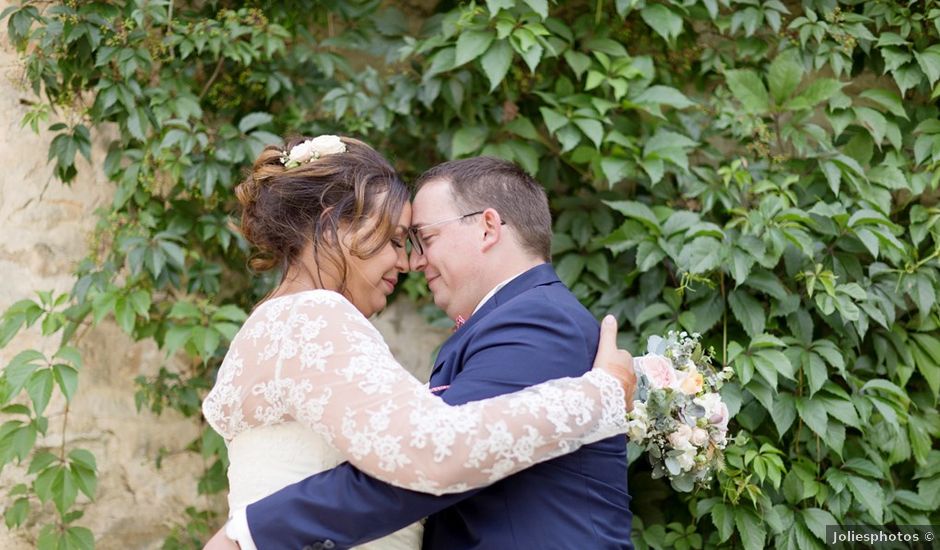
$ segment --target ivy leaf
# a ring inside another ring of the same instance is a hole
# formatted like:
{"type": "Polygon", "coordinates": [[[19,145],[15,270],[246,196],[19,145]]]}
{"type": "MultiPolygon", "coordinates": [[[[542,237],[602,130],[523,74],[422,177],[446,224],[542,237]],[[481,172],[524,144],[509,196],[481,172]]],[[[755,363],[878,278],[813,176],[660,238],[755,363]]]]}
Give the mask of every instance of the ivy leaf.
{"type": "Polygon", "coordinates": [[[476,153],[485,144],[488,134],[488,128],[483,126],[469,127],[462,127],[455,132],[452,139],[452,144],[451,157],[455,158],[476,153]]]}
{"type": "Polygon", "coordinates": [[[879,486],[875,483],[869,480],[854,475],[850,475],[845,477],[847,485],[855,499],[863,505],[871,514],[878,524],[883,523],[885,495],[879,486]]]}
{"type": "Polygon", "coordinates": [[[78,371],[67,365],[58,364],[53,367],[54,377],[67,401],[71,402],[78,385],[78,371]]]}
{"type": "Polygon", "coordinates": [[[529,118],[523,116],[519,116],[514,119],[505,125],[505,128],[518,136],[530,141],[541,141],[541,137],[533,124],[529,118]]]}
{"type": "Polygon", "coordinates": [[[512,157],[517,163],[521,165],[524,170],[533,176],[537,175],[539,167],[539,155],[535,148],[526,142],[514,140],[505,144],[512,152],[512,157]]]}
{"type": "Polygon", "coordinates": [[[752,296],[744,290],[736,289],[729,296],[729,304],[735,316],[749,336],[754,337],[764,332],[766,317],[762,305],[752,296]]]}
{"type": "Polygon", "coordinates": [[[887,130],[887,121],[881,113],[870,108],[864,107],[855,107],[854,111],[858,119],[864,126],[870,130],[875,143],[881,145],[887,130]]]}
{"type": "Polygon", "coordinates": [[[71,526],[66,529],[63,539],[60,539],[60,547],[65,548],[94,548],[94,539],[93,532],[87,528],[79,526],[71,526]]]}
{"type": "Polygon", "coordinates": [[[766,369],[771,369],[777,373],[791,380],[796,380],[795,371],[794,366],[783,352],[775,349],[761,349],[754,353],[755,366],[760,367],[760,364],[764,364],[766,369]]]}
{"type": "Polygon", "coordinates": [[[481,60],[482,67],[486,75],[490,82],[490,87],[489,91],[492,92],[501,83],[508,71],[511,64],[513,51],[507,40],[496,40],[489,48],[483,56],[481,60]]]}
{"type": "Polygon", "coordinates": [[[927,382],[931,390],[935,397],[940,393],[940,340],[924,333],[912,333],[911,336],[915,344],[910,348],[918,370],[927,382]]]}
{"type": "Polygon", "coordinates": [[[726,71],[726,76],[727,84],[731,92],[738,101],[744,106],[746,111],[757,114],[764,113],[769,110],[769,95],[757,73],[750,69],[726,71]]]}
{"type": "Polygon", "coordinates": [[[568,124],[568,119],[556,111],[547,107],[541,107],[540,110],[545,124],[550,133],[556,133],[561,128],[568,124]]]}
{"type": "Polygon", "coordinates": [[[10,528],[18,527],[24,523],[31,513],[31,508],[29,498],[25,497],[22,497],[15,500],[12,505],[8,506],[4,512],[4,517],[7,527],[10,528]]]}
{"type": "Polygon", "coordinates": [[[190,339],[192,327],[188,326],[174,325],[168,330],[164,338],[163,348],[168,356],[172,355],[190,339]]]}
{"type": "Polygon", "coordinates": [[[525,4],[526,4],[543,19],[547,18],[549,13],[548,0],[524,0],[525,4]]]}
{"type": "Polygon", "coordinates": [[[636,220],[655,231],[655,235],[661,234],[660,224],[657,217],[649,207],[642,203],[631,201],[602,201],[611,208],[629,218],[636,220]]]}
{"type": "Polygon", "coordinates": [[[37,415],[42,414],[49,402],[51,397],[54,384],[54,378],[52,369],[46,368],[35,371],[25,385],[26,390],[32,401],[34,409],[37,415]]]}
{"type": "Polygon", "coordinates": [[[582,118],[574,118],[573,122],[594,144],[596,148],[599,148],[603,140],[604,131],[603,126],[600,122],[594,119],[582,118]]]}
{"type": "Polygon", "coordinates": [[[56,468],[56,473],[52,482],[51,488],[53,501],[60,514],[64,514],[74,503],[77,497],[78,489],[72,473],[68,468],[61,466],[56,468]]]}
{"type": "Polygon", "coordinates": [[[827,101],[840,91],[845,84],[837,80],[829,78],[821,78],[815,80],[801,93],[786,103],[783,107],[788,110],[804,110],[811,109],[823,102],[827,101]]]}
{"type": "Polygon", "coordinates": [[[802,79],[804,71],[799,52],[793,48],[778,55],[771,64],[768,76],[768,82],[771,94],[778,105],[782,104],[796,89],[802,79]]]}
{"type": "Polygon", "coordinates": [[[839,522],[827,511],[817,508],[808,508],[799,511],[807,528],[811,531],[814,536],[823,541],[826,541],[826,526],[833,525],[839,525],[839,522]]]}
{"type": "Polygon", "coordinates": [[[928,79],[930,86],[934,85],[940,77],[940,45],[935,44],[920,52],[914,52],[914,56],[918,64],[928,79]]]}
{"type": "Polygon", "coordinates": [[[141,141],[145,141],[146,118],[145,113],[140,109],[133,108],[128,111],[128,116],[126,121],[127,129],[133,137],[141,141]]]}
{"type": "Polygon", "coordinates": [[[852,402],[842,398],[836,397],[819,397],[829,415],[837,419],[847,425],[857,428],[861,428],[861,423],[856,410],[852,402]]]}
{"type": "Polygon", "coordinates": [[[767,533],[760,520],[754,512],[744,507],[735,508],[734,517],[736,526],[741,538],[745,550],[764,550],[766,538],[767,533]]]}
{"type": "Polygon", "coordinates": [[[16,355],[6,367],[2,374],[9,385],[9,392],[12,396],[18,394],[31,376],[41,366],[35,361],[45,360],[45,356],[36,350],[26,350],[16,355]]]}
{"type": "Polygon", "coordinates": [[[679,255],[678,262],[682,268],[693,274],[705,273],[714,269],[718,266],[721,256],[721,243],[716,239],[709,237],[698,237],[684,245],[679,255]]]}
{"type": "Polygon", "coordinates": [[[608,182],[612,185],[620,181],[626,177],[628,161],[621,159],[609,157],[606,157],[601,160],[601,168],[608,182]]]}
{"type": "Polygon", "coordinates": [[[755,258],[745,251],[735,246],[732,250],[732,261],[730,266],[728,266],[735,281],[736,286],[738,286],[746,281],[752,267],[755,262],[755,258]]]}
{"type": "Polygon", "coordinates": [[[603,282],[608,284],[610,283],[608,262],[606,257],[601,251],[588,256],[586,263],[586,267],[588,271],[596,276],[603,282]]]}
{"type": "Polygon", "coordinates": [[[874,88],[863,91],[859,96],[870,100],[897,116],[908,120],[908,117],[902,103],[901,97],[895,92],[881,88],[874,88]]]}
{"type": "Polygon", "coordinates": [[[568,49],[563,55],[564,58],[571,68],[577,78],[580,79],[584,73],[591,66],[591,61],[589,57],[583,53],[568,49]]]}
{"type": "Polygon", "coordinates": [[[682,32],[683,22],[683,18],[662,4],[651,4],[641,10],[641,17],[655,32],[668,42],[672,42],[682,32]]]}
{"type": "Polygon", "coordinates": [[[879,34],[878,40],[876,45],[880,48],[888,46],[905,46],[910,45],[908,41],[896,33],[892,32],[883,32],[879,34]]]}
{"type": "Polygon", "coordinates": [[[637,269],[642,273],[651,269],[662,261],[666,257],[666,253],[655,242],[649,241],[644,241],[638,245],[636,258],[637,264],[637,269]]]}
{"type": "Polygon", "coordinates": [[[679,109],[683,109],[695,105],[695,103],[677,89],[672,87],[660,85],[656,85],[645,90],[632,100],[636,103],[647,103],[659,105],[667,105],[679,109]]]}
{"type": "Polygon", "coordinates": [[[559,277],[566,285],[570,287],[574,285],[584,268],[586,264],[585,258],[578,254],[568,254],[561,259],[556,266],[556,271],[559,277]]]}
{"type": "Polygon", "coordinates": [[[495,38],[495,34],[490,30],[477,30],[463,32],[459,37],[456,44],[455,67],[458,67],[482,55],[489,47],[495,38]]]}
{"type": "Polygon", "coordinates": [[[239,121],[238,128],[241,133],[246,134],[258,127],[269,123],[273,120],[273,116],[271,114],[263,112],[254,112],[248,114],[239,121]]]}
{"type": "Polygon", "coordinates": [[[771,411],[771,415],[778,433],[778,438],[780,441],[792,425],[797,415],[794,399],[792,394],[786,393],[780,393],[773,402],[773,406],[771,411]]]}
{"type": "Polygon", "coordinates": [[[796,400],[796,405],[799,415],[810,429],[824,439],[827,434],[827,414],[821,400],[810,398],[798,397],[796,400]]]}
{"type": "Polygon", "coordinates": [[[804,357],[802,361],[802,371],[806,374],[809,385],[809,396],[812,397],[816,392],[820,390],[828,379],[828,373],[825,364],[820,356],[811,352],[804,352],[804,357]]]}
{"type": "Polygon", "coordinates": [[[712,521],[718,531],[719,537],[719,543],[723,543],[729,539],[733,533],[734,529],[734,514],[730,511],[724,503],[719,502],[713,506],[710,513],[712,521]]]}
{"type": "Polygon", "coordinates": [[[68,456],[71,462],[91,471],[96,471],[97,469],[95,456],[90,452],[83,449],[75,449],[70,451],[68,456]]]}

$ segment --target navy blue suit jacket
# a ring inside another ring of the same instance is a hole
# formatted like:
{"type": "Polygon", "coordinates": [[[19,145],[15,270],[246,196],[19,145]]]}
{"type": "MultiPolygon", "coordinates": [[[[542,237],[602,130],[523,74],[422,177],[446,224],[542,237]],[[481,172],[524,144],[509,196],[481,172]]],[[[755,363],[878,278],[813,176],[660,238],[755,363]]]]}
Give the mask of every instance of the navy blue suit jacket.
{"type": "MultiPolygon", "coordinates": [[[[493,485],[464,493],[435,496],[398,488],[370,477],[346,463],[287,487],[247,508],[247,516],[254,541],[260,550],[312,547],[347,548],[389,534],[426,516],[424,550],[507,549],[631,549],[631,517],[627,487],[626,438],[618,436],[585,446],[575,452],[528,468],[493,485]]],[[[554,378],[581,375],[591,367],[598,342],[599,324],[559,280],[550,264],[541,264],[517,277],[488,300],[441,348],[430,381],[431,388],[439,388],[443,399],[450,404],[461,404],[511,392],[554,378]]]]}

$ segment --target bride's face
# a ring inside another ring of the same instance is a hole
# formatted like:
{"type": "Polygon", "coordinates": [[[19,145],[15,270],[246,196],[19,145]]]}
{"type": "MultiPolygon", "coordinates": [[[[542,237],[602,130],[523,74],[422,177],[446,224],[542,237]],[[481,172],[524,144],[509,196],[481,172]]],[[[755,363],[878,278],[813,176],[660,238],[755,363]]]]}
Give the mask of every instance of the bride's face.
{"type": "MultiPolygon", "coordinates": [[[[406,237],[406,228],[411,224],[411,205],[407,202],[402,209],[397,228],[390,241],[375,255],[366,259],[359,258],[344,251],[347,263],[347,295],[352,303],[367,317],[383,309],[387,304],[387,298],[393,291],[398,281],[399,274],[408,271],[408,260],[405,247],[406,237]]],[[[375,229],[369,226],[366,230],[375,229]]]]}

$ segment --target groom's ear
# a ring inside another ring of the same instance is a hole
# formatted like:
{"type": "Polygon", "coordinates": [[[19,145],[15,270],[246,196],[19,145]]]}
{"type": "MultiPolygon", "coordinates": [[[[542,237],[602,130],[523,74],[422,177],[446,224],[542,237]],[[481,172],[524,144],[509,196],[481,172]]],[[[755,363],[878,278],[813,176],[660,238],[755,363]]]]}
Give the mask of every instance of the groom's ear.
{"type": "Polygon", "coordinates": [[[483,223],[483,237],[481,251],[487,251],[502,239],[502,229],[504,224],[498,212],[492,208],[487,208],[481,215],[483,223]]]}

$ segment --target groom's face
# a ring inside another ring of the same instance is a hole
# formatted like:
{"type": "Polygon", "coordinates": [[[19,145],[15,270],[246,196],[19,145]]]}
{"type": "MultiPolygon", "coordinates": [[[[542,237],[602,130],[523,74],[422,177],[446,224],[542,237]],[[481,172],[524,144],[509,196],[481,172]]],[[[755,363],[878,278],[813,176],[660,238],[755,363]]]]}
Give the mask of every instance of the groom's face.
{"type": "Polygon", "coordinates": [[[413,249],[410,259],[411,269],[424,273],[436,304],[452,319],[459,315],[469,317],[482,295],[478,292],[479,272],[483,267],[479,244],[473,238],[479,232],[474,230],[479,223],[480,216],[456,219],[468,213],[459,211],[453,200],[449,182],[445,180],[427,182],[416,195],[413,204],[412,226],[417,228],[423,245],[423,255],[413,249]],[[421,226],[430,226],[422,231],[421,226]]]}

